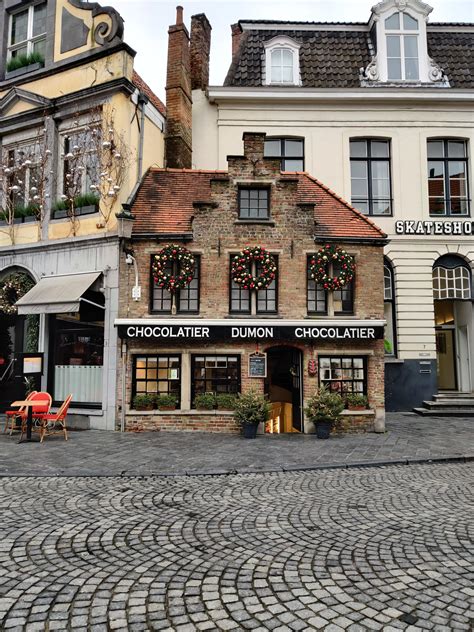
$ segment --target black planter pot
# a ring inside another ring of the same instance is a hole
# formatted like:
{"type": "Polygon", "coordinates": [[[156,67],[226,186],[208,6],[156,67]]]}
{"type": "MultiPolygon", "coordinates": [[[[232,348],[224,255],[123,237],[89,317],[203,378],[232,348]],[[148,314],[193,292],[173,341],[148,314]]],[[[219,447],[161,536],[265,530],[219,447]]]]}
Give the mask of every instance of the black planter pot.
{"type": "Polygon", "coordinates": [[[316,435],[318,439],[327,439],[329,438],[332,426],[332,422],[330,421],[319,421],[315,423],[316,431],[316,435]]]}
{"type": "Polygon", "coordinates": [[[254,439],[256,438],[258,425],[254,424],[246,424],[244,425],[243,426],[243,434],[244,438],[250,439],[254,439]]]}

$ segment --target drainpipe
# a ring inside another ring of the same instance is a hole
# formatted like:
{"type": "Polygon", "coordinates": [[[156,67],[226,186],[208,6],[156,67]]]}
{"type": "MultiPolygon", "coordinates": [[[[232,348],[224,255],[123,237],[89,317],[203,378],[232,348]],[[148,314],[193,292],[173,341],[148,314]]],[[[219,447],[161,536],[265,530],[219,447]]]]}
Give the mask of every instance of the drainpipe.
{"type": "Polygon", "coordinates": [[[125,424],[126,400],[126,377],[127,355],[127,341],[122,341],[122,377],[121,383],[122,393],[122,399],[121,420],[120,429],[122,433],[125,432],[125,424]]]}
{"type": "Polygon", "coordinates": [[[140,123],[140,132],[138,154],[137,177],[137,183],[141,179],[143,167],[143,150],[144,144],[145,122],[145,107],[149,100],[147,96],[141,91],[138,96],[138,104],[140,108],[141,112],[140,123]]]}

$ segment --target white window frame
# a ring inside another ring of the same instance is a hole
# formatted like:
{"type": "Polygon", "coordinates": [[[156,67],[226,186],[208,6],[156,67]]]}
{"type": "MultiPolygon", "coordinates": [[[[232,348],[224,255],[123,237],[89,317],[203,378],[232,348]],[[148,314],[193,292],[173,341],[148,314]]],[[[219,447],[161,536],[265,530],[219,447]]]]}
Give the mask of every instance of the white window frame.
{"type": "Polygon", "coordinates": [[[284,36],[278,36],[265,43],[265,61],[264,84],[267,85],[290,86],[300,86],[301,84],[299,58],[299,50],[301,46],[299,43],[288,37],[284,36]],[[293,82],[273,82],[272,79],[271,72],[272,68],[271,61],[272,52],[278,49],[288,50],[291,52],[293,61],[293,82]]]}
{"type": "Polygon", "coordinates": [[[419,18],[416,18],[406,11],[396,11],[390,15],[398,13],[400,25],[400,29],[387,29],[385,26],[385,21],[384,19],[385,39],[386,47],[388,37],[397,37],[400,45],[400,61],[401,79],[392,79],[388,77],[388,50],[386,55],[387,71],[387,81],[395,81],[418,82],[420,81],[420,48],[419,44],[420,40],[420,22],[419,18]],[[418,78],[414,79],[410,79],[406,78],[406,56],[405,51],[406,45],[406,38],[411,36],[416,38],[417,46],[417,56],[418,78]],[[406,30],[404,27],[404,19],[403,17],[405,13],[417,21],[418,25],[417,29],[406,30]]]}
{"type": "Polygon", "coordinates": [[[462,265],[457,266],[453,268],[447,268],[441,265],[436,265],[433,269],[432,273],[433,285],[433,296],[434,300],[471,300],[471,276],[467,267],[462,265]],[[445,288],[440,287],[443,280],[445,288]],[[457,287],[458,282],[461,287],[457,287]]]}
{"type": "Polygon", "coordinates": [[[26,45],[27,50],[25,54],[29,55],[34,52],[34,44],[47,38],[47,31],[41,34],[34,36],[33,35],[34,10],[36,6],[43,4],[46,6],[46,2],[41,1],[32,4],[26,9],[23,7],[20,9],[11,13],[9,17],[8,43],[7,58],[8,62],[12,57],[12,53],[17,50],[22,48],[26,45]],[[17,14],[28,12],[27,25],[27,38],[15,44],[11,44],[13,19],[17,14]]]}

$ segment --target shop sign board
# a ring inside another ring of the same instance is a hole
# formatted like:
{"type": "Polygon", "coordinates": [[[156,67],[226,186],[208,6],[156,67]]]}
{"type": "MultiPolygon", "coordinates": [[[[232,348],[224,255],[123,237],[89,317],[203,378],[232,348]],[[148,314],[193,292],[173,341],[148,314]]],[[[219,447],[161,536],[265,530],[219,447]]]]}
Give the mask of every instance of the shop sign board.
{"type": "Polygon", "coordinates": [[[461,221],[417,220],[399,220],[395,222],[395,234],[401,235],[474,235],[474,221],[461,221]]]}
{"type": "Polygon", "coordinates": [[[170,324],[162,325],[141,323],[128,325],[118,324],[118,333],[121,338],[132,339],[151,339],[181,342],[190,341],[222,341],[237,340],[241,341],[250,340],[285,340],[300,341],[329,340],[344,341],[363,340],[370,341],[384,338],[384,327],[378,324],[371,326],[369,320],[365,326],[357,325],[326,325],[304,324],[296,326],[292,325],[264,325],[236,326],[225,324],[220,325],[213,324],[208,326],[204,319],[202,325],[176,324],[170,324]]]}
{"type": "Polygon", "coordinates": [[[251,378],[267,378],[267,354],[258,352],[256,352],[249,355],[249,359],[248,376],[251,378]]]}

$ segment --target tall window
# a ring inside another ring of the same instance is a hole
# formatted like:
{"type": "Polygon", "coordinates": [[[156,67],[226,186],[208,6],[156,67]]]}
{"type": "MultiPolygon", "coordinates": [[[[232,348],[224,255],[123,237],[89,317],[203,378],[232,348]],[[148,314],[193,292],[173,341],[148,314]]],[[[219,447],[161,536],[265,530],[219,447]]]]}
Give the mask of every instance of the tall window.
{"type": "Polygon", "coordinates": [[[463,140],[445,139],[427,140],[428,164],[429,210],[431,216],[445,215],[464,216],[469,214],[469,208],[467,143],[463,140]]]}
{"type": "Polygon", "coordinates": [[[419,54],[418,50],[419,30],[419,25],[417,20],[407,13],[400,12],[396,12],[385,20],[387,55],[387,77],[389,81],[419,81],[419,54]]]}
{"type": "Polygon", "coordinates": [[[265,141],[265,147],[264,151],[265,157],[277,157],[281,158],[281,171],[304,171],[304,139],[280,138],[267,138],[265,141]]]}
{"type": "Polygon", "coordinates": [[[356,393],[367,394],[367,374],[366,359],[363,357],[356,357],[344,356],[340,357],[332,356],[319,356],[319,383],[324,385],[333,392],[337,392],[343,396],[353,392],[356,393]]]}
{"type": "Polygon", "coordinates": [[[223,393],[240,393],[240,356],[236,355],[192,355],[192,402],[197,394],[208,392],[223,393]]]}
{"type": "Polygon", "coordinates": [[[273,38],[265,43],[265,83],[268,85],[272,84],[285,85],[297,85],[300,83],[299,60],[299,52],[300,44],[296,41],[286,36],[278,36],[273,38]]]}
{"type": "Polygon", "coordinates": [[[390,144],[389,140],[367,139],[351,139],[350,144],[351,184],[351,196],[353,206],[368,215],[386,216],[392,214],[390,171],[390,144]]]}
{"type": "Polygon", "coordinates": [[[395,355],[395,302],[394,291],[393,270],[391,264],[385,259],[384,266],[384,317],[386,321],[384,346],[386,355],[395,355]]]}
{"type": "Polygon", "coordinates": [[[293,57],[294,53],[292,50],[285,48],[277,48],[272,50],[271,55],[271,83],[282,83],[293,84],[295,83],[294,76],[294,64],[293,57]]]}
{"type": "Polygon", "coordinates": [[[159,395],[172,394],[180,401],[181,369],[180,355],[143,355],[141,356],[134,356],[132,383],[132,396],[146,394],[155,394],[159,395]]]}
{"type": "Polygon", "coordinates": [[[466,263],[458,257],[451,255],[445,255],[435,262],[432,273],[433,285],[433,298],[436,300],[471,300],[471,272],[466,263]]]}
{"type": "Polygon", "coordinates": [[[6,186],[3,194],[9,198],[0,200],[4,210],[11,209],[16,222],[28,221],[35,218],[38,213],[39,197],[38,193],[45,185],[45,178],[41,179],[40,166],[40,143],[36,141],[12,147],[6,147],[2,154],[4,163],[8,169],[8,176],[6,173],[6,186]]]}
{"type": "Polygon", "coordinates": [[[46,3],[31,5],[28,9],[11,14],[10,19],[10,24],[8,48],[8,59],[18,58],[37,53],[44,58],[46,41],[46,3]]]}
{"type": "MultiPolygon", "coordinates": [[[[307,259],[307,306],[308,314],[313,315],[328,315],[332,316],[354,314],[354,289],[355,277],[344,288],[330,292],[326,291],[320,284],[318,284],[311,278],[310,265],[311,255],[307,259]]],[[[329,274],[336,276],[341,272],[340,263],[330,263],[329,274]]]]}
{"type": "MultiPolygon", "coordinates": [[[[278,309],[278,273],[276,277],[268,287],[259,291],[244,289],[233,281],[231,275],[230,280],[230,313],[254,314],[277,313],[278,309]]],[[[260,264],[258,263],[252,265],[252,274],[256,276],[260,275],[261,269],[260,264]]],[[[278,263],[277,255],[273,255],[274,259],[278,263]]]]}
{"type": "MultiPolygon", "coordinates": [[[[195,266],[195,271],[193,279],[187,286],[176,293],[176,303],[177,313],[199,313],[200,283],[200,257],[194,254],[195,266]]],[[[170,292],[158,286],[154,283],[153,278],[151,278],[151,285],[152,290],[151,303],[151,312],[171,313],[172,305],[172,296],[170,292]]],[[[169,261],[165,268],[165,274],[177,274],[178,270],[178,266],[177,262],[169,261]]]]}
{"type": "Polygon", "coordinates": [[[239,219],[246,220],[265,220],[269,219],[269,202],[270,192],[268,188],[263,188],[241,187],[239,190],[239,219]]]}

